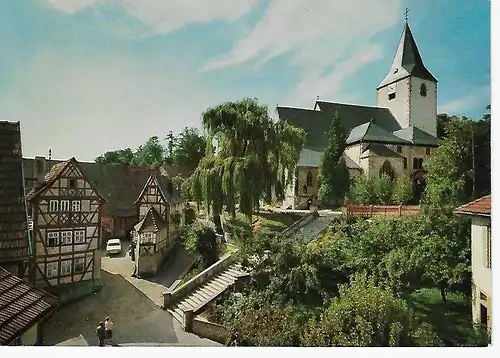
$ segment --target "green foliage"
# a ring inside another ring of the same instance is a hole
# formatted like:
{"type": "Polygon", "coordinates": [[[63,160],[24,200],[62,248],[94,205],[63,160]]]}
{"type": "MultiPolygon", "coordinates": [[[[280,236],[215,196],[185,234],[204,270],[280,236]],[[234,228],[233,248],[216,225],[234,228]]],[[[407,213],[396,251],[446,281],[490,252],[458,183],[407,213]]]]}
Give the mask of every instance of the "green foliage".
{"type": "Polygon", "coordinates": [[[401,176],[397,178],[392,196],[392,201],[396,204],[405,205],[409,203],[413,198],[413,186],[411,180],[405,176],[401,176]]]}
{"type": "Polygon", "coordinates": [[[350,284],[340,287],[339,298],[334,298],[327,310],[323,313],[318,321],[311,321],[310,326],[303,338],[303,344],[309,346],[333,346],[356,347],[391,346],[439,346],[441,341],[428,325],[417,320],[407,306],[405,302],[394,297],[390,291],[375,285],[375,281],[364,274],[357,274],[351,279],[350,284]]]}
{"type": "Polygon", "coordinates": [[[215,229],[211,223],[207,221],[197,220],[188,228],[184,243],[185,249],[200,256],[204,263],[205,267],[208,267],[217,261],[218,255],[218,250],[217,239],[215,229]]]}
{"type": "Polygon", "coordinates": [[[125,148],[127,149],[121,150],[109,151],[98,157],[94,159],[96,163],[111,164],[119,165],[122,164],[130,164],[134,157],[134,152],[129,148],[125,148]]]}
{"type": "Polygon", "coordinates": [[[385,174],[383,174],[373,180],[373,189],[375,196],[376,200],[376,204],[390,204],[392,199],[393,187],[394,185],[389,176],[385,174]]]}
{"type": "Polygon", "coordinates": [[[186,226],[189,226],[195,222],[196,218],[196,213],[194,209],[188,206],[189,207],[184,208],[184,222],[186,226]]]}
{"type": "Polygon", "coordinates": [[[182,166],[194,170],[203,156],[205,155],[205,150],[207,145],[206,138],[198,133],[197,129],[185,127],[183,131],[173,140],[173,145],[171,149],[173,166],[182,166]]]}
{"type": "Polygon", "coordinates": [[[146,166],[158,166],[163,164],[165,159],[165,150],[158,137],[154,136],[147,140],[145,144],[140,146],[134,155],[134,159],[132,160],[132,164],[146,166]]]}
{"type": "Polygon", "coordinates": [[[321,183],[318,194],[318,199],[325,204],[329,205],[337,202],[343,200],[349,188],[349,174],[345,162],[342,157],[345,147],[346,135],[338,113],[334,113],[336,114],[331,122],[328,134],[328,141],[323,153],[320,167],[319,182],[321,183]]]}
{"type": "Polygon", "coordinates": [[[376,202],[376,197],[373,178],[372,179],[366,175],[361,175],[355,179],[353,184],[351,187],[349,195],[349,202],[357,204],[366,204],[364,205],[372,204],[376,202]]]}
{"type": "Polygon", "coordinates": [[[170,214],[170,219],[176,228],[179,228],[181,224],[182,218],[182,213],[177,211],[170,214]]]}

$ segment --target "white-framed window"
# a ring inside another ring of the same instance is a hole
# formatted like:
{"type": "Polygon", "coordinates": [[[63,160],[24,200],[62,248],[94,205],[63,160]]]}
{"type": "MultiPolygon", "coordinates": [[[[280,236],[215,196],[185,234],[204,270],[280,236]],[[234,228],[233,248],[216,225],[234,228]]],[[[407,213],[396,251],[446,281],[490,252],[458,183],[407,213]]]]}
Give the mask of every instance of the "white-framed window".
{"type": "Polygon", "coordinates": [[[79,272],[83,272],[84,271],[85,259],[84,257],[79,257],[81,258],[75,258],[74,267],[74,271],[75,273],[79,272]]]}
{"type": "Polygon", "coordinates": [[[149,190],[149,194],[151,195],[155,195],[156,193],[156,188],[154,187],[150,187],[149,190]]]}
{"type": "Polygon", "coordinates": [[[74,243],[77,244],[85,243],[86,239],[85,234],[86,234],[85,230],[76,230],[74,233],[74,243]]]}
{"type": "Polygon", "coordinates": [[[72,201],[72,211],[75,212],[80,212],[81,210],[81,201],[77,200],[73,200],[75,201],[72,201]]]}
{"type": "Polygon", "coordinates": [[[61,276],[67,275],[71,275],[72,273],[72,260],[63,260],[65,261],[61,261],[61,276]]]}
{"type": "Polygon", "coordinates": [[[484,237],[483,249],[484,253],[483,262],[484,260],[484,266],[491,269],[491,227],[489,224],[486,228],[486,234],[484,237]]]}
{"type": "Polygon", "coordinates": [[[46,265],[46,274],[48,278],[58,277],[58,262],[48,262],[46,265]]]}
{"type": "Polygon", "coordinates": [[[154,242],[154,234],[151,232],[146,232],[141,234],[141,242],[144,243],[149,243],[154,242]]]}
{"type": "Polygon", "coordinates": [[[60,205],[60,211],[69,211],[70,209],[70,201],[68,200],[61,200],[60,205]]]}
{"type": "Polygon", "coordinates": [[[50,246],[58,246],[59,244],[59,232],[55,231],[51,231],[47,232],[47,245],[50,246]]]}
{"type": "Polygon", "coordinates": [[[61,234],[61,244],[68,244],[66,245],[72,244],[72,231],[62,231],[61,234]]]}
{"type": "Polygon", "coordinates": [[[57,212],[59,208],[59,202],[56,200],[50,200],[49,203],[49,211],[52,212],[57,212]]]}

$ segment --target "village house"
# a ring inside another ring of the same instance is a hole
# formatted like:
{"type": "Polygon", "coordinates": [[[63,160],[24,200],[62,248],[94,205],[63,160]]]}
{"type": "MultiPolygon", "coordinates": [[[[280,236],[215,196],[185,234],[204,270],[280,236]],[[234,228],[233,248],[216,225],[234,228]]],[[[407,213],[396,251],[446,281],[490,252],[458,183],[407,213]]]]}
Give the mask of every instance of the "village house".
{"type": "Polygon", "coordinates": [[[33,222],[33,237],[35,285],[57,294],[62,302],[77,298],[96,291],[99,285],[101,265],[101,253],[100,249],[101,237],[101,208],[105,201],[96,188],[89,182],[75,158],[54,165],[45,176],[42,183],[41,179],[28,194],[29,212],[33,222]]]}
{"type": "Polygon", "coordinates": [[[352,180],[361,174],[373,177],[385,174],[394,179],[403,174],[412,179],[417,192],[422,192],[426,178],[426,162],[439,143],[437,136],[437,80],[425,67],[409,26],[406,22],[390,71],[376,89],[377,106],[366,106],[323,101],[318,98],[313,109],[277,106],[278,118],[306,131],[306,142],[296,169],[294,184],[287,191],[283,206],[298,209],[304,209],[318,204],[317,195],[319,187],[318,174],[322,154],[327,144],[329,127],[332,120],[337,113],[347,136],[344,157],[352,180]]]}
{"type": "Polygon", "coordinates": [[[470,216],[472,220],[471,225],[471,246],[472,286],[472,317],[474,322],[486,326],[491,330],[492,324],[492,266],[491,243],[491,194],[457,208],[454,213],[470,216]]]}

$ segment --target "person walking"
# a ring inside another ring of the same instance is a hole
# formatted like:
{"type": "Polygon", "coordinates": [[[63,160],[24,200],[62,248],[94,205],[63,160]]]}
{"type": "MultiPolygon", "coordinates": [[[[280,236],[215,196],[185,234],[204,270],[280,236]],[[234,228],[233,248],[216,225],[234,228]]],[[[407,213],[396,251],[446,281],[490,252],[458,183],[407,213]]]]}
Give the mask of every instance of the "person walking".
{"type": "Polygon", "coordinates": [[[105,337],[105,326],[103,322],[100,322],[98,327],[96,328],[96,332],[99,344],[100,347],[104,347],[105,337]]]}
{"type": "Polygon", "coordinates": [[[108,315],[105,320],[104,327],[105,325],[105,336],[108,341],[109,343],[113,337],[113,323],[108,315]]]}

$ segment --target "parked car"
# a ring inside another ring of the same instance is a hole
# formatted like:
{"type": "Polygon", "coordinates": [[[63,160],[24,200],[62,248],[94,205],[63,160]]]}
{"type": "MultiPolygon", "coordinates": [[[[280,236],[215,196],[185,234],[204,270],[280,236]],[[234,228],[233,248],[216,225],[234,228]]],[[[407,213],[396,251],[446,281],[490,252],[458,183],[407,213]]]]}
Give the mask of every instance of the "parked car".
{"type": "Polygon", "coordinates": [[[106,253],[109,254],[117,254],[121,253],[122,248],[121,247],[121,243],[120,239],[116,238],[112,239],[109,239],[107,242],[106,249],[106,253]]]}

